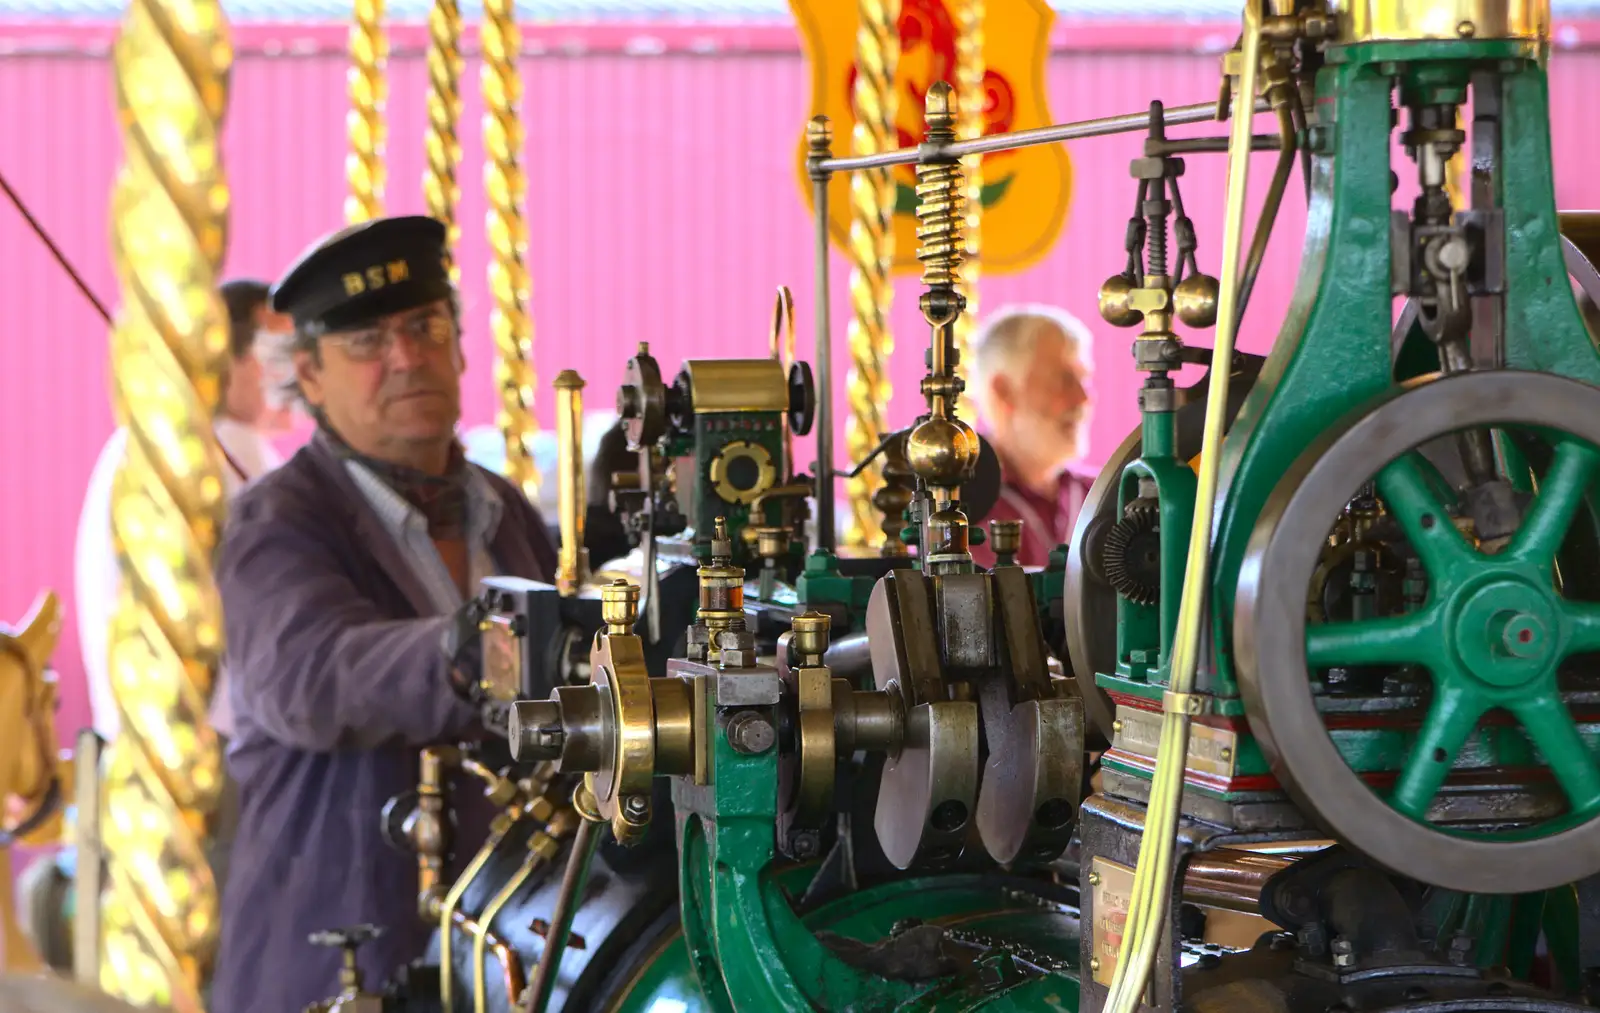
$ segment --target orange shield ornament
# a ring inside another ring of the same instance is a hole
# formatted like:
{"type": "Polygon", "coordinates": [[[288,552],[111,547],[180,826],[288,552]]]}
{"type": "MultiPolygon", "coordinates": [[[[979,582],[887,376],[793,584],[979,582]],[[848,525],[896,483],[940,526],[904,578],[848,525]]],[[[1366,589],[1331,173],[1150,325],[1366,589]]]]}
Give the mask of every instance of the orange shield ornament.
{"type": "MultiPolygon", "coordinates": [[[[1010,273],[1031,267],[1048,253],[1066,222],[1073,173],[1066,147],[1054,144],[991,153],[984,156],[981,225],[981,268],[988,273],[1010,273]]],[[[984,15],[985,106],[983,114],[984,135],[1046,126],[1051,123],[1044,82],[1053,12],[1042,0],[986,0],[984,15]]],[[[961,0],[902,0],[898,24],[901,48],[895,75],[897,145],[911,147],[923,141],[923,100],[934,81],[956,82],[956,5],[961,0]]],[[[854,122],[852,97],[858,17],[857,0],[790,0],[812,75],[812,110],[830,119],[837,155],[847,155],[854,122]]],[[[916,225],[915,166],[905,165],[891,170],[895,187],[893,272],[918,273],[916,225]]],[[[847,243],[852,215],[848,179],[843,173],[832,178],[829,191],[830,234],[842,249],[847,243]]],[[[803,129],[798,143],[798,176],[808,209],[811,205],[811,183],[805,169],[806,147],[803,129]]]]}

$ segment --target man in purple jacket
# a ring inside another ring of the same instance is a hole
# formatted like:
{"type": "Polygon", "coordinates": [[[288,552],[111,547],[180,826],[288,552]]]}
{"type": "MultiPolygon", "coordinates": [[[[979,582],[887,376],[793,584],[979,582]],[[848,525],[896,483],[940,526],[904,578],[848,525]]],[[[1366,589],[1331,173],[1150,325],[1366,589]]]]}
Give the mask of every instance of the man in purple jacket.
{"type": "MultiPolygon", "coordinates": [[[[340,953],[310,945],[310,933],[371,922],[385,931],[361,950],[361,967],[371,988],[423,953],[431,930],[417,915],[417,862],[384,842],[379,817],[387,799],[417,787],[419,747],[476,736],[479,717],[464,690],[476,667],[475,591],[482,577],[497,573],[549,580],[557,562],[547,527],[530,503],[505,480],[467,462],[456,439],[462,362],[456,296],[443,265],[446,226],[426,217],[375,220],[337,233],[309,249],[272,290],[272,309],[294,318],[295,387],[319,426],[310,444],[235,500],[216,571],[225,612],[230,698],[237,722],[228,762],[242,792],[240,820],[223,901],[221,937],[211,1007],[229,1013],[289,1013],[336,993],[340,953]]],[[[473,855],[483,838],[486,812],[461,812],[452,873],[473,855]]],[[[482,794],[463,786],[454,796],[463,801],[482,794]]]]}

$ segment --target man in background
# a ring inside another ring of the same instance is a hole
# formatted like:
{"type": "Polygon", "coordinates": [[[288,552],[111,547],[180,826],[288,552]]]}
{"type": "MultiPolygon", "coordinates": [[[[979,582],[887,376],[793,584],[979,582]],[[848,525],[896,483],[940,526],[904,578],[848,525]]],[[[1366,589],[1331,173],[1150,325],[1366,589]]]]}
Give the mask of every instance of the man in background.
{"type": "MultiPolygon", "coordinates": [[[[293,328],[288,318],[267,309],[268,287],[261,281],[242,279],[223,283],[220,292],[228,311],[230,356],[214,430],[225,455],[222,475],[230,498],[247,483],[282,463],[270,439],[289,428],[290,409],[271,388],[270,361],[286,354],[286,345],[293,328]]],[[[106,442],[92,471],[81,512],[75,547],[75,603],[82,660],[86,674],[95,730],[108,743],[118,733],[119,721],[108,674],[109,626],[115,608],[121,577],[113,546],[110,517],[113,479],[125,456],[127,429],[120,425],[106,442]]],[[[214,716],[221,732],[229,733],[224,691],[218,686],[214,716]]]]}
{"type": "MultiPolygon", "coordinates": [[[[1053,549],[1069,539],[1080,507],[1095,476],[1075,468],[1087,451],[1091,402],[1092,336],[1080,320],[1061,310],[1049,306],[1029,305],[1001,309],[983,324],[972,343],[969,391],[979,412],[980,430],[1001,461],[1003,484],[999,500],[984,520],[1022,520],[1022,542],[1015,561],[1024,566],[1045,566],[1053,549]]],[[[993,551],[985,544],[973,547],[974,559],[981,565],[994,565],[993,551]]]]}

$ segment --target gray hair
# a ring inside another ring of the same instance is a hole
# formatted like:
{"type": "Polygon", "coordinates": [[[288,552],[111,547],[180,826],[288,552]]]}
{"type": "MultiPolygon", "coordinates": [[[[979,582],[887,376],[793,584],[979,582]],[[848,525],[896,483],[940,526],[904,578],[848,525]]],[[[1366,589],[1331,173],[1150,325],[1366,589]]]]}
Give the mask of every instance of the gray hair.
{"type": "Polygon", "coordinates": [[[1093,336],[1081,320],[1060,308],[1044,304],[1017,304],[1003,307],[987,318],[977,331],[971,343],[971,362],[967,366],[966,390],[982,417],[989,418],[992,407],[989,402],[994,378],[1002,375],[1020,381],[1031,367],[1040,334],[1056,332],[1077,352],[1081,362],[1091,362],[1093,336]]]}

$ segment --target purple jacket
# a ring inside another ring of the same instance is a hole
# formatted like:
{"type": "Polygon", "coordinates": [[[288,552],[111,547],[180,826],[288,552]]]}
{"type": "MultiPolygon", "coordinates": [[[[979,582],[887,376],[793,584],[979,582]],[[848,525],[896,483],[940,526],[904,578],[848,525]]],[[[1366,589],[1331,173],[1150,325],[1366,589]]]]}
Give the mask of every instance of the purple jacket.
{"type": "MultiPolygon", "coordinates": [[[[238,724],[227,761],[242,794],[239,824],[223,894],[221,936],[210,1007],[218,1013],[298,1013],[306,1004],[338,993],[339,951],[311,946],[306,937],[315,931],[367,922],[383,926],[383,936],[361,948],[366,987],[377,990],[399,967],[422,955],[432,930],[417,917],[417,860],[385,843],[379,813],[389,798],[417,787],[419,747],[476,735],[477,711],[452,692],[440,644],[448,617],[435,615],[425,590],[339,460],[317,439],[234,501],[219,555],[217,579],[224,605],[230,695],[238,724]]],[[[556,552],[539,513],[509,483],[492,474],[487,476],[506,506],[490,547],[498,573],[548,580],[556,568],[556,552]]],[[[478,812],[461,812],[450,873],[471,860],[488,826],[481,790],[461,781],[454,798],[478,802],[478,812]]]]}

